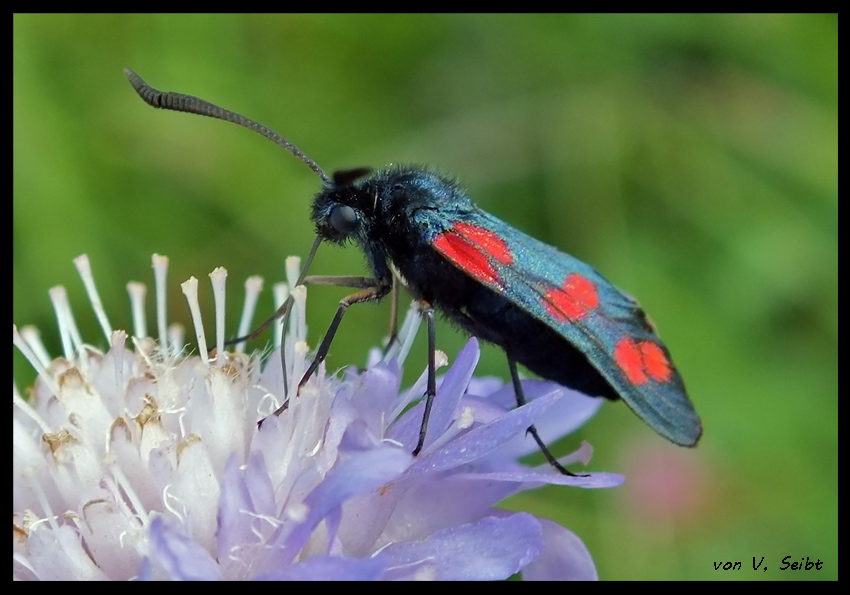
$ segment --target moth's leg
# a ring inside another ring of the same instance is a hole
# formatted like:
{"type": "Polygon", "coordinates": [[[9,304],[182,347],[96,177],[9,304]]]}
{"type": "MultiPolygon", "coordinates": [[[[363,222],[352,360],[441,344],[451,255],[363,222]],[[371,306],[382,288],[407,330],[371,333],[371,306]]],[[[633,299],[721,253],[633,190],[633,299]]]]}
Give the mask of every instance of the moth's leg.
{"type": "Polygon", "coordinates": [[[428,331],[428,368],[427,387],[424,412],[417,445],[412,454],[415,456],[419,454],[423,447],[426,435],[428,423],[433,402],[436,392],[435,363],[435,315],[433,307],[428,303],[424,301],[420,301],[420,309],[424,318],[426,319],[428,331]]]}
{"type": "MultiPolygon", "coordinates": [[[[311,364],[303,376],[298,386],[299,391],[316,370],[320,364],[326,357],[333,339],[340,324],[344,314],[348,307],[354,304],[379,300],[390,291],[390,284],[379,284],[373,279],[360,278],[364,281],[374,282],[372,286],[354,285],[356,287],[361,286],[366,288],[343,298],[340,302],[337,312],[322,341],[311,364]]],[[[333,284],[327,282],[327,276],[321,280],[323,284],[333,284]]],[[[356,278],[348,277],[346,282],[351,282],[356,278]]],[[[311,280],[309,276],[305,281],[311,280]]]]}
{"type": "Polygon", "coordinates": [[[255,339],[273,323],[279,318],[287,316],[293,300],[292,296],[290,295],[272,316],[262,323],[255,329],[246,335],[225,341],[224,346],[229,347],[247,341],[255,339]]]}
{"type": "MultiPolygon", "coordinates": [[[[561,465],[550,451],[545,443],[539,436],[537,430],[533,424],[527,428],[527,433],[531,435],[546,458],[549,463],[562,474],[575,477],[582,477],[587,475],[581,474],[574,474],[561,465]]],[[[524,394],[518,373],[515,360],[508,355],[507,357],[516,399],[518,407],[527,403],[524,394]]]]}
{"type": "MultiPolygon", "coordinates": [[[[344,315],[349,306],[359,303],[379,300],[390,291],[391,285],[388,281],[383,283],[375,279],[363,277],[352,277],[310,276],[303,280],[304,284],[345,286],[346,287],[362,287],[363,289],[342,299],[339,304],[337,312],[317,350],[315,357],[301,379],[298,385],[297,394],[325,358],[344,315]]],[[[278,415],[288,408],[288,398],[273,414],[278,415]]]]}
{"type": "Polygon", "coordinates": [[[354,288],[372,288],[385,285],[389,291],[389,284],[383,284],[374,278],[358,276],[335,276],[311,275],[304,278],[302,285],[323,285],[354,288]]]}
{"type": "MultiPolygon", "coordinates": [[[[304,285],[324,285],[357,288],[369,288],[381,285],[376,279],[359,276],[326,276],[315,275],[303,277],[300,281],[304,285]]],[[[279,416],[279,412],[285,409],[288,402],[288,379],[286,370],[285,351],[285,336],[291,314],[291,305],[294,299],[291,294],[281,308],[287,307],[281,328],[281,361],[283,378],[284,394],[284,406],[274,413],[279,416]]],[[[303,378],[298,388],[304,383],[303,378]]]]}

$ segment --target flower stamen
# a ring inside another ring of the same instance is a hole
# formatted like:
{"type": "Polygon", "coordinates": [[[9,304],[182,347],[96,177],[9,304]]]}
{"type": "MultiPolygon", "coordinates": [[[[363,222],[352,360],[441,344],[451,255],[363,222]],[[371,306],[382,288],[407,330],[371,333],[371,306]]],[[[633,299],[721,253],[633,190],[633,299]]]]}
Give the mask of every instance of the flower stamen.
{"type": "Polygon", "coordinates": [[[209,275],[213,288],[215,310],[216,330],[216,363],[221,365],[224,360],[225,322],[225,287],[227,272],[223,267],[216,267],[209,275]]]}
{"type": "MultiPolygon", "coordinates": [[[[263,288],[264,279],[259,276],[251,276],[245,282],[245,300],[237,334],[238,337],[243,337],[249,333],[259,295],[263,288]]],[[[244,353],[246,342],[242,342],[235,346],[235,351],[239,353],[244,353]]]]}
{"type": "Polygon", "coordinates": [[[109,321],[103,306],[93,278],[90,262],[87,255],[83,254],[73,260],[85,287],[86,291],[91,303],[92,307],[104,333],[105,338],[108,340],[112,333],[112,327],[109,321]]]}
{"type": "Polygon", "coordinates": [[[156,295],[157,323],[160,347],[167,351],[171,344],[169,340],[171,337],[168,331],[167,320],[167,289],[166,285],[168,266],[169,262],[167,257],[156,254],[152,255],[152,266],[154,271],[156,295]]]}
{"type": "Polygon", "coordinates": [[[82,346],[83,344],[82,339],[70,308],[67,296],[67,292],[63,286],[55,286],[48,291],[56,314],[65,357],[69,361],[73,359],[75,352],[79,353],[82,359],[83,353],[82,346]]]}
{"type": "Polygon", "coordinates": [[[147,288],[145,284],[138,282],[132,281],[127,283],[126,288],[130,297],[133,323],[133,337],[138,338],[147,337],[147,328],[145,310],[145,300],[147,292],[147,288]]]}

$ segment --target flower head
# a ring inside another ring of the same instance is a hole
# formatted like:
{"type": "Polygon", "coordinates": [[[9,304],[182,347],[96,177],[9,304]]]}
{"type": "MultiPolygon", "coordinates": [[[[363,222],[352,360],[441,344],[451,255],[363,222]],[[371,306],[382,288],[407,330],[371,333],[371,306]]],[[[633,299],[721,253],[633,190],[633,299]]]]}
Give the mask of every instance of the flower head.
{"type": "MultiPolygon", "coordinates": [[[[365,373],[348,370],[340,377],[326,375],[322,367],[279,416],[270,415],[294,390],[306,364],[305,287],[295,287],[293,316],[285,341],[266,357],[224,350],[224,269],[211,274],[216,298],[216,356],[207,358],[207,340],[197,304],[197,280],[183,283],[192,314],[198,348],[194,355],[185,353],[181,330],[165,324],[165,258],[155,257],[159,342],[147,337],[143,285],[129,285],[134,314],[134,336],[113,330],[100,302],[85,256],[76,261],[110,347],[104,352],[82,342],[63,289],[52,289],[65,355],[51,360],[33,328],[13,329],[13,341],[40,374],[27,401],[14,389],[13,442],[13,575],[20,579],[436,579],[503,579],[522,570],[525,578],[596,578],[593,562],[579,538],[554,522],[494,508],[505,496],[546,483],[608,488],[623,482],[620,476],[604,473],[568,478],[546,465],[531,469],[517,460],[537,448],[524,432],[533,422],[548,441],[570,432],[594,413],[600,403],[549,382],[524,381],[528,405],[512,409],[513,390],[493,379],[472,379],[479,352],[476,339],[470,340],[441,378],[424,448],[417,458],[412,456],[423,414],[422,403],[413,404],[424,393],[425,373],[409,390],[400,390],[401,364],[418,326],[417,312],[409,313],[396,346],[384,357],[375,352],[365,373]]],[[[248,329],[261,282],[251,278],[239,335],[248,329]]],[[[567,464],[590,457],[588,445],[561,461],[567,464]]],[[[297,260],[287,263],[291,279],[297,278],[297,260]]],[[[284,286],[276,291],[279,304],[287,297],[284,286]]]]}

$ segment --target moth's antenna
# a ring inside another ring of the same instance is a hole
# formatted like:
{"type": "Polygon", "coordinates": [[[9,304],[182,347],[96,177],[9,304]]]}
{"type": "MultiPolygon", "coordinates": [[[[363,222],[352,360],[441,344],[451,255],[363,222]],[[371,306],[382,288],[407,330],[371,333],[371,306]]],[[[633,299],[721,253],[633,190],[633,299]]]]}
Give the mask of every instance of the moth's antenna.
{"type": "Polygon", "coordinates": [[[318,164],[285,138],[268,128],[255,121],[196,97],[184,94],[171,92],[162,92],[150,86],[134,72],[128,68],[123,71],[134,89],[143,100],[154,108],[164,109],[201,115],[219,119],[240,125],[256,132],[278,144],[303,162],[327,184],[333,184],[331,179],[318,164]]]}

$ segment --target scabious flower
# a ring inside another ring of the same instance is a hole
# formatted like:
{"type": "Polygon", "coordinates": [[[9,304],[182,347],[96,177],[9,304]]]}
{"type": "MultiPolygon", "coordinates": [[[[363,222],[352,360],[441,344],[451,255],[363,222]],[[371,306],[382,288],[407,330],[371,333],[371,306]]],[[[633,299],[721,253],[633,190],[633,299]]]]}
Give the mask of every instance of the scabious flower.
{"type": "MultiPolygon", "coordinates": [[[[550,521],[494,508],[506,496],[547,483],[589,488],[618,486],[623,477],[605,472],[570,478],[545,465],[531,469],[517,460],[537,448],[524,432],[533,422],[550,442],[574,429],[593,414],[600,403],[549,382],[524,381],[528,405],[513,409],[513,389],[494,379],[472,379],[480,350],[472,338],[440,380],[423,451],[412,457],[424,408],[421,403],[426,373],[409,390],[400,390],[401,366],[419,322],[415,310],[408,314],[397,345],[383,358],[376,350],[365,373],[349,369],[337,378],[320,369],[279,417],[269,416],[285,399],[284,377],[291,395],[304,370],[307,355],[304,287],[293,288],[294,311],[286,339],[265,357],[224,350],[224,270],[211,273],[216,305],[216,355],[207,358],[207,339],[197,302],[197,280],[184,282],[198,343],[193,356],[184,350],[181,330],[165,323],[166,258],[154,256],[159,342],[147,336],[143,285],[129,284],[135,332],[114,331],[100,302],[86,257],[75,260],[109,345],[105,352],[82,342],[63,288],[51,289],[65,355],[51,360],[33,328],[13,329],[13,342],[39,372],[28,400],[13,388],[13,576],[17,579],[265,579],[269,580],[504,579],[521,571],[525,579],[596,579],[594,563],[578,536],[550,521]],[[283,374],[280,350],[285,352],[287,375],[283,374]]],[[[248,329],[261,282],[253,278],[246,283],[247,297],[239,335],[248,329]]],[[[590,458],[589,445],[560,461],[567,464],[590,458]]],[[[288,261],[290,279],[297,277],[298,260],[288,261]]],[[[285,286],[277,291],[278,304],[287,296],[285,286]]]]}

